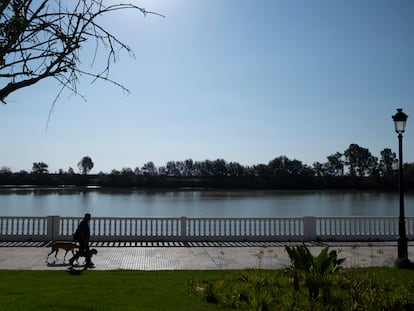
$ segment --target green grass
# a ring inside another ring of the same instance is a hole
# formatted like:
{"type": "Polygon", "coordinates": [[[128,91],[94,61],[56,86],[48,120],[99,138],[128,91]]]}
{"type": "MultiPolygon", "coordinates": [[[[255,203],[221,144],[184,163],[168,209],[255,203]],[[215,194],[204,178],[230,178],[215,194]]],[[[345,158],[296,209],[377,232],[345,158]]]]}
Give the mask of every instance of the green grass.
{"type": "Polygon", "coordinates": [[[158,271],[154,272],[136,271],[84,271],[78,275],[70,274],[65,271],[2,271],[0,273],[0,310],[103,310],[225,310],[224,308],[204,302],[198,297],[188,294],[188,283],[190,278],[210,278],[221,277],[225,272],[183,271],[158,271]]]}
{"type": "Polygon", "coordinates": [[[283,270],[201,271],[85,271],[78,274],[71,274],[65,271],[10,271],[0,270],[0,310],[153,310],[232,310],[231,306],[247,310],[414,310],[414,271],[389,268],[365,268],[363,269],[347,269],[340,273],[334,283],[328,301],[311,301],[308,296],[305,284],[300,283],[300,291],[294,291],[290,277],[283,270]]]}

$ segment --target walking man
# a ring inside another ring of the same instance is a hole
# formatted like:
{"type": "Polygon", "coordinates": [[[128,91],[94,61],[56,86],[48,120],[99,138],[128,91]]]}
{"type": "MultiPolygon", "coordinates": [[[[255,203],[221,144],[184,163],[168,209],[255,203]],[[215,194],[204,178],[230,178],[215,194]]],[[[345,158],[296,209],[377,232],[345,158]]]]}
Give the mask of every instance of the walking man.
{"type": "Polygon", "coordinates": [[[91,260],[91,254],[89,249],[90,231],[89,223],[91,218],[91,214],[90,213],[86,213],[83,219],[80,223],[76,231],[75,236],[77,237],[79,244],[79,250],[69,261],[70,265],[73,266],[73,263],[75,259],[77,259],[82,256],[85,257],[86,265],[86,267],[90,267],[94,266],[94,265],[91,260]]]}

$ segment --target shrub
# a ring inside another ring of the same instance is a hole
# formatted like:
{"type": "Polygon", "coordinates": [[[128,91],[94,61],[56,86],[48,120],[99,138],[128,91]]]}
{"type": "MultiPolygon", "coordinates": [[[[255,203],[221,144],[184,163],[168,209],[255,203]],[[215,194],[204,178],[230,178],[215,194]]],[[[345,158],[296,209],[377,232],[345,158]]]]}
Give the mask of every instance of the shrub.
{"type": "Polygon", "coordinates": [[[305,244],[298,246],[284,246],[291,260],[291,264],[288,268],[287,271],[291,272],[293,276],[293,285],[295,290],[299,291],[299,275],[303,273],[305,280],[305,285],[307,286],[310,298],[315,299],[319,298],[320,290],[322,290],[322,297],[325,299],[329,298],[334,273],[341,270],[341,265],[346,259],[337,259],[337,252],[333,250],[329,252],[329,248],[325,247],[318,256],[313,256],[305,244]]]}

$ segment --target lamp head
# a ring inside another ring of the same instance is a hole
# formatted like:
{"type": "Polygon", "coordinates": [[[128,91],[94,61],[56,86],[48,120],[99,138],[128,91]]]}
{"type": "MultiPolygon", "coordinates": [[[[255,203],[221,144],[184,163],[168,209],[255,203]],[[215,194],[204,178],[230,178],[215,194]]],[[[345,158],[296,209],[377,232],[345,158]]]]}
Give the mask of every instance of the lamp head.
{"type": "Polygon", "coordinates": [[[402,108],[398,108],[396,114],[392,116],[394,123],[395,127],[395,131],[400,134],[404,132],[405,131],[406,123],[408,117],[402,110],[402,108]]]}

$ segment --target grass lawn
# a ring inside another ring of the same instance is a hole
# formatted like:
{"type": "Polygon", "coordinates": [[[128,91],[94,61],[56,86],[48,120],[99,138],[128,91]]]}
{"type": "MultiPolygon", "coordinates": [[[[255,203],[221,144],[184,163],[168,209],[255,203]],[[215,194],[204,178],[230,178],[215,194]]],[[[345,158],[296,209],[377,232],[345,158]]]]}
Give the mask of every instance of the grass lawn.
{"type": "Polygon", "coordinates": [[[215,305],[207,303],[196,296],[189,295],[188,286],[189,278],[214,278],[223,276],[226,272],[218,271],[154,271],[150,272],[140,271],[85,271],[76,275],[63,271],[9,271],[1,270],[0,275],[0,310],[104,310],[227,310],[215,305]]]}
{"type": "MultiPolygon", "coordinates": [[[[233,310],[216,302],[222,299],[228,302],[237,296],[243,303],[243,295],[237,294],[246,290],[255,294],[248,299],[260,299],[269,302],[270,310],[379,310],[376,304],[379,300],[389,306],[382,310],[413,310],[414,306],[414,271],[389,268],[365,268],[363,269],[347,269],[333,289],[332,296],[337,307],[328,309],[322,308],[320,303],[309,302],[306,289],[302,282],[300,293],[293,290],[291,279],[283,270],[199,271],[98,271],[89,270],[74,275],[64,271],[18,271],[0,270],[0,310],[148,310],[233,310]],[[204,296],[207,292],[197,296],[198,283],[209,288],[218,298],[215,303],[208,303],[204,296]],[[401,309],[397,306],[409,306],[401,309]],[[269,296],[274,291],[275,296],[269,296]],[[378,298],[389,297],[385,299],[378,298]]],[[[265,308],[249,308],[247,310],[265,310],[265,308]]],[[[260,300],[255,305],[262,305],[260,300]]],[[[250,293],[244,292],[246,297],[250,293]]]]}

